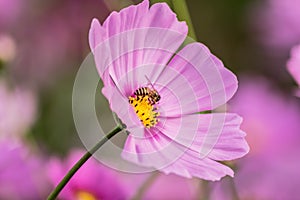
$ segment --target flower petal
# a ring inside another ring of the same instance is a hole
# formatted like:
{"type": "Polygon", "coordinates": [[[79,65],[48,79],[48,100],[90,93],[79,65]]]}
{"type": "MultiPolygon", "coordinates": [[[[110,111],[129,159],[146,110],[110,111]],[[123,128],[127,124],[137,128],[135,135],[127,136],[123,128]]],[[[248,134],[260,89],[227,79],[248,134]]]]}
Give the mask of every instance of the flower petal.
{"type": "Polygon", "coordinates": [[[131,135],[129,135],[126,141],[122,155],[123,158],[130,161],[140,165],[149,167],[153,167],[168,174],[170,173],[174,173],[181,176],[189,178],[194,177],[192,176],[209,180],[218,180],[222,177],[226,175],[233,176],[233,171],[228,167],[208,158],[200,158],[198,153],[192,150],[184,148],[183,146],[169,139],[162,134],[158,134],[154,137],[144,138],[137,138],[131,135]]]}
{"type": "Polygon", "coordinates": [[[190,177],[194,176],[210,180],[217,180],[226,175],[233,176],[233,171],[229,168],[216,161],[230,160],[242,157],[250,150],[244,138],[245,134],[239,129],[241,119],[238,115],[232,114],[213,113],[215,114],[189,115],[180,118],[168,118],[161,121],[155,128],[146,129],[143,137],[138,137],[130,134],[126,141],[122,155],[125,159],[143,166],[152,167],[168,173],[174,173],[186,177],[190,177]]]}
{"type": "MultiPolygon", "coordinates": [[[[208,156],[212,159],[220,161],[226,161],[235,159],[240,158],[247,154],[249,151],[249,146],[246,141],[245,138],[246,134],[243,131],[239,130],[240,122],[241,122],[241,118],[234,115],[233,115],[226,119],[227,120],[223,130],[222,133],[211,151],[208,156]]],[[[211,138],[209,139],[212,141],[215,139],[211,138]]]]}
{"type": "Polygon", "coordinates": [[[109,86],[105,86],[102,90],[102,92],[106,97],[110,103],[111,110],[116,113],[117,117],[126,125],[126,129],[130,132],[134,133],[135,135],[140,136],[144,135],[144,127],[136,115],[133,108],[132,107],[129,103],[127,98],[124,97],[116,87],[109,86]]]}
{"type": "Polygon", "coordinates": [[[166,3],[157,3],[151,6],[149,10],[149,0],[144,0],[143,2],[137,5],[133,5],[123,9],[119,12],[112,12],[108,18],[104,22],[103,26],[107,31],[107,36],[110,37],[112,36],[128,30],[144,28],[153,27],[168,29],[186,34],[187,32],[187,26],[185,22],[178,22],[176,15],[169,7],[166,3]]]}
{"type": "Polygon", "coordinates": [[[96,19],[93,19],[91,25],[91,27],[89,33],[89,44],[92,51],[97,47],[97,45],[104,41],[106,37],[106,33],[105,29],[101,26],[100,22],[96,19]]]}
{"type": "Polygon", "coordinates": [[[198,154],[195,152],[191,150],[187,150],[178,160],[174,161],[171,165],[164,168],[161,171],[165,172],[166,174],[173,173],[187,178],[196,177],[208,180],[214,181],[219,180],[223,177],[227,175],[233,177],[234,173],[232,169],[220,163],[215,161],[208,158],[206,158],[200,159],[198,154]]]}
{"type": "Polygon", "coordinates": [[[186,149],[159,132],[160,131],[154,132],[148,129],[144,129],[144,136],[137,136],[134,134],[129,134],[123,149],[122,156],[125,159],[140,165],[148,167],[153,167],[157,169],[161,169],[166,166],[170,164],[175,160],[176,160],[183,154],[186,149]]]}
{"type": "Polygon", "coordinates": [[[197,43],[192,43],[181,50],[170,62],[167,67],[155,82],[156,84],[164,86],[159,91],[162,98],[160,104],[164,109],[162,113],[163,116],[177,116],[195,113],[201,111],[212,110],[226,103],[233,95],[237,89],[237,80],[235,75],[223,66],[221,61],[209,52],[209,50],[203,44],[197,43]],[[168,100],[173,99],[173,102],[168,100]]]}
{"type": "Polygon", "coordinates": [[[123,9],[119,12],[114,11],[109,15],[105,21],[102,27],[97,19],[93,19],[89,34],[90,47],[93,51],[100,43],[109,38],[120,33],[143,28],[159,28],[166,29],[181,33],[186,36],[188,30],[187,26],[185,22],[179,22],[176,17],[176,15],[169,7],[166,3],[155,3],[149,10],[149,0],[144,0],[143,2],[137,5],[133,5],[123,9]]]}
{"type": "Polygon", "coordinates": [[[140,76],[144,78],[141,83],[135,81],[126,77],[126,74],[138,67],[145,65],[161,65],[165,66],[175,52],[183,42],[187,34],[187,26],[185,22],[179,22],[174,14],[168,6],[164,3],[155,4],[149,10],[149,2],[146,0],[136,6],[131,6],[122,10],[118,13],[114,11],[107,19],[102,26],[94,19],[91,27],[89,39],[91,48],[94,54],[97,68],[100,75],[105,85],[117,85],[124,95],[127,96],[129,92],[129,89],[123,91],[124,86],[117,83],[123,78],[123,84],[130,85],[130,93],[136,89],[140,85],[146,85],[148,81],[144,77],[146,74],[151,81],[153,78],[147,75],[152,72],[159,74],[160,72],[157,68],[153,67],[150,72],[146,71],[140,76]]]}
{"type": "Polygon", "coordinates": [[[215,113],[211,114],[203,114],[187,115],[180,118],[169,118],[165,119],[164,124],[159,124],[159,130],[169,138],[186,147],[189,148],[198,153],[201,158],[208,157],[211,159],[220,161],[231,160],[242,157],[249,151],[249,147],[245,139],[246,134],[240,130],[240,126],[242,119],[238,115],[229,113],[215,113]]]}

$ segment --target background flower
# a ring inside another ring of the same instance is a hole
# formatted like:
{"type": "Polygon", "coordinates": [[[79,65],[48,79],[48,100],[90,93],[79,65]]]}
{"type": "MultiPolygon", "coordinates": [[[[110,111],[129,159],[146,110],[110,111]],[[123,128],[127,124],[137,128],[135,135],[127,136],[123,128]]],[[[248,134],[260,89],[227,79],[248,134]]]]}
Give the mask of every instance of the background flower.
{"type": "Polygon", "coordinates": [[[1,154],[0,159],[0,199],[20,200],[45,199],[50,189],[48,180],[46,174],[44,170],[45,160],[38,155],[36,155],[29,151],[25,145],[9,140],[0,140],[0,150],[1,154]]]}
{"type": "Polygon", "coordinates": [[[0,34],[0,62],[2,62],[4,63],[12,61],[15,57],[16,51],[16,45],[14,40],[11,36],[4,34],[0,34]]]}
{"type": "Polygon", "coordinates": [[[300,125],[296,122],[300,120],[300,108],[296,99],[284,97],[277,89],[273,88],[272,84],[262,78],[249,79],[249,77],[242,79],[240,86],[241,90],[237,94],[235,98],[231,101],[231,109],[245,118],[241,128],[248,133],[247,137],[251,150],[249,154],[235,163],[238,171],[237,176],[231,181],[225,180],[216,187],[212,199],[217,199],[224,195],[231,199],[233,198],[232,193],[226,194],[226,191],[235,186],[237,194],[241,199],[292,199],[300,193],[295,188],[300,185],[298,169],[300,163],[298,158],[299,156],[299,131],[300,125]]]}
{"type": "Polygon", "coordinates": [[[249,133],[247,136],[247,140],[252,150],[251,151],[248,156],[264,155],[270,159],[274,159],[280,157],[280,155],[290,151],[290,148],[296,146],[298,142],[297,139],[299,136],[297,131],[299,127],[298,120],[300,116],[299,114],[300,108],[296,100],[291,97],[286,97],[269,82],[265,79],[261,77],[242,77],[240,85],[241,89],[234,98],[230,101],[230,110],[238,113],[245,119],[241,127],[241,128],[249,133]]]}
{"type": "Polygon", "coordinates": [[[75,2],[68,0],[61,2],[52,1],[44,4],[38,1],[28,0],[26,8],[22,9],[23,13],[22,23],[11,23],[14,27],[7,30],[17,42],[18,49],[16,58],[10,67],[10,71],[18,82],[24,83],[36,89],[52,86],[57,81],[67,73],[71,73],[78,68],[78,64],[84,57],[84,55],[88,53],[87,49],[86,32],[83,30],[88,30],[88,23],[92,17],[96,16],[102,19],[109,13],[103,1],[89,0],[88,2],[80,0],[75,2]]]}
{"type": "Polygon", "coordinates": [[[279,82],[283,84],[289,80],[289,76],[285,68],[286,62],[289,56],[289,52],[292,47],[300,43],[300,30],[299,26],[300,20],[300,2],[297,0],[266,0],[262,1],[252,2],[251,6],[248,10],[249,15],[248,16],[249,25],[246,29],[250,30],[249,36],[252,38],[253,48],[257,49],[256,55],[252,58],[254,59],[261,60],[257,57],[265,57],[260,62],[259,68],[279,82]]]}
{"type": "Polygon", "coordinates": [[[10,87],[5,81],[0,79],[0,138],[13,138],[19,140],[31,127],[35,121],[37,112],[37,102],[35,94],[31,91],[20,87],[14,88],[10,87]]]}
{"type": "MultiPolygon", "coordinates": [[[[67,200],[80,200],[84,197],[90,197],[87,199],[128,199],[128,195],[124,185],[123,186],[119,178],[117,172],[101,164],[95,160],[91,159],[77,172],[62,192],[60,198],[67,200]]],[[[84,151],[80,150],[73,150],[70,154],[66,160],[60,160],[54,157],[49,164],[48,170],[50,181],[51,179],[54,188],[59,182],[73,165],[77,162],[84,153],[84,151]]]]}

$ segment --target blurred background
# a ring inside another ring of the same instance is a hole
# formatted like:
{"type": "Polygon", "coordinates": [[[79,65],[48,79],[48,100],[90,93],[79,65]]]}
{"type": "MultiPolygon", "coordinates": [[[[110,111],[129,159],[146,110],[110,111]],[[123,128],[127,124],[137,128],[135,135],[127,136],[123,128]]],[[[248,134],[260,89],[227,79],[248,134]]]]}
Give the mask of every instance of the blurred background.
{"type": "MultiPolygon", "coordinates": [[[[296,83],[286,69],[292,47],[300,44],[300,0],[233,0],[221,1],[187,0],[188,6],[198,41],[208,46],[212,52],[224,62],[225,66],[238,75],[240,88],[228,105],[229,111],[239,113],[244,119],[242,129],[246,132],[251,151],[245,158],[229,163],[236,171],[236,177],[232,179],[227,177],[217,183],[191,179],[185,179],[172,175],[168,176],[156,173],[139,176],[119,173],[92,161],[82,170],[60,199],[92,200],[97,199],[197,199],[297,199],[299,195],[300,179],[300,99],[295,97],[296,83]],[[95,176],[99,178],[95,183],[95,176]]],[[[76,132],[72,114],[72,92],[75,76],[82,62],[90,51],[88,44],[88,32],[92,18],[96,17],[102,23],[110,12],[141,1],[109,0],[0,0],[0,199],[45,199],[50,191],[84,149],[76,132]]],[[[107,106],[107,101],[97,106],[107,106]]]]}

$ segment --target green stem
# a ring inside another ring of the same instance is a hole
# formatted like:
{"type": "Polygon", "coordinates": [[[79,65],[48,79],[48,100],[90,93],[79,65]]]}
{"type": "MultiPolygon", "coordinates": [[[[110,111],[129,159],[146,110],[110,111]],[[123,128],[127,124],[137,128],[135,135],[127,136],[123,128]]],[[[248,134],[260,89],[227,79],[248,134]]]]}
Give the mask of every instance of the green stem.
{"type": "Polygon", "coordinates": [[[139,200],[143,199],[143,196],[149,188],[154,182],[159,175],[159,172],[155,171],[155,172],[151,174],[148,178],[138,190],[138,191],[132,199],[133,200],[139,200]]]}
{"type": "Polygon", "coordinates": [[[134,4],[135,3],[130,0],[125,1],[123,0],[105,0],[102,2],[104,2],[109,11],[120,11],[121,9],[134,4]]]}
{"type": "Polygon", "coordinates": [[[188,35],[192,38],[197,41],[197,39],[194,28],[192,22],[189,12],[188,7],[185,0],[171,0],[174,12],[176,13],[179,20],[186,21],[187,24],[189,28],[189,32],[188,35]]]}
{"type": "Polygon", "coordinates": [[[101,140],[89,151],[84,154],[81,158],[70,170],[60,182],[48,197],[47,200],[52,200],[56,199],[59,194],[66,185],[70,180],[73,176],[88,159],[104,144],[111,138],[117,134],[119,132],[123,130],[122,128],[118,126],[118,127],[115,128],[110,132],[101,140]]]}
{"type": "Polygon", "coordinates": [[[199,200],[209,200],[210,198],[210,191],[209,182],[205,180],[202,180],[201,183],[200,188],[201,186],[201,195],[198,196],[200,197],[199,200]]]}
{"type": "Polygon", "coordinates": [[[163,2],[167,3],[170,7],[170,8],[174,7],[172,5],[172,0],[151,0],[151,2],[150,0],[151,4],[163,2]]]}
{"type": "Polygon", "coordinates": [[[235,184],[233,180],[234,179],[230,177],[229,180],[230,188],[232,195],[232,199],[235,200],[239,200],[240,199],[236,188],[235,184]]]}

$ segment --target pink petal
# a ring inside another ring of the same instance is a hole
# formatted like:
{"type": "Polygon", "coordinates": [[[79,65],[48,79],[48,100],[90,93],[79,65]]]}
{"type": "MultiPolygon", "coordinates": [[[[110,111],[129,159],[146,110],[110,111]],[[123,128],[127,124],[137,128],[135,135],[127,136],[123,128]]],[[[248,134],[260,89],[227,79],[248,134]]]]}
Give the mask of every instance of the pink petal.
{"type": "Polygon", "coordinates": [[[108,37],[126,31],[138,28],[142,28],[145,27],[140,25],[140,21],[142,20],[143,16],[148,14],[149,10],[149,1],[147,0],[139,4],[130,6],[123,9],[119,12],[112,12],[105,21],[103,25],[103,26],[107,31],[108,37]]]}
{"type": "Polygon", "coordinates": [[[226,175],[233,176],[233,172],[230,168],[208,158],[199,159],[199,154],[196,152],[186,148],[171,140],[161,134],[157,134],[155,137],[141,138],[134,137],[133,135],[129,135],[126,141],[122,155],[123,158],[130,161],[140,165],[149,167],[153,167],[168,174],[170,173],[174,173],[181,176],[189,178],[194,177],[192,176],[209,180],[218,180],[222,177],[226,175]]]}
{"type": "Polygon", "coordinates": [[[187,33],[187,26],[185,22],[179,22],[176,17],[176,15],[169,7],[166,3],[155,3],[149,10],[149,0],[144,0],[143,2],[137,5],[133,5],[123,9],[119,12],[112,12],[108,18],[104,22],[103,26],[107,31],[107,36],[110,37],[119,33],[135,29],[145,28],[152,27],[167,29],[171,30],[185,34],[187,33]]]}
{"type": "Polygon", "coordinates": [[[158,131],[159,132],[154,132],[153,130],[145,129],[145,132],[143,136],[137,136],[134,134],[129,134],[123,149],[122,156],[125,159],[140,165],[148,167],[153,167],[157,169],[161,169],[171,163],[182,155],[186,149],[178,145],[173,141],[166,137],[158,131]]]}
{"type": "Polygon", "coordinates": [[[102,27],[100,23],[97,19],[93,19],[89,33],[89,42],[91,50],[94,51],[97,46],[99,45],[110,36],[126,31],[137,28],[141,28],[142,27],[138,27],[136,23],[139,21],[139,17],[148,12],[149,5],[149,1],[142,1],[144,2],[136,6],[133,5],[121,10],[119,13],[114,11],[109,15],[107,19],[104,23],[102,27]],[[127,26],[125,27],[120,25],[123,24],[127,26]]]}
{"type": "Polygon", "coordinates": [[[134,134],[130,134],[126,141],[122,155],[125,159],[140,165],[149,167],[153,167],[166,173],[174,173],[186,177],[190,177],[194,176],[209,180],[217,180],[226,175],[233,176],[233,171],[229,168],[215,161],[236,159],[245,155],[250,150],[244,139],[245,135],[239,128],[241,122],[241,118],[234,114],[230,114],[214,113],[216,114],[192,115],[188,115],[181,118],[168,118],[161,121],[156,127],[149,129],[145,129],[144,135],[138,137],[134,134]]]}
{"type": "Polygon", "coordinates": [[[153,82],[165,67],[170,58],[175,52],[182,42],[186,35],[166,29],[157,29],[149,28],[147,29],[141,29],[133,30],[129,32],[125,32],[111,38],[102,43],[93,51],[95,58],[97,69],[105,85],[111,85],[119,87],[119,88],[125,96],[130,95],[127,93],[132,92],[142,85],[145,86],[149,81],[144,77],[146,76],[153,82]]]}
{"type": "MultiPolygon", "coordinates": [[[[249,151],[249,145],[248,145],[246,140],[245,139],[246,134],[242,131],[239,129],[241,121],[241,118],[236,115],[231,114],[233,115],[229,116],[227,115],[228,119],[227,117],[222,133],[211,151],[208,156],[212,159],[221,161],[237,159],[242,157],[246,155],[249,151]]],[[[212,141],[215,139],[213,137],[209,139],[212,141]]]]}
{"type": "Polygon", "coordinates": [[[104,41],[106,36],[105,35],[106,33],[104,28],[100,26],[102,25],[100,23],[97,19],[93,19],[91,25],[91,27],[89,33],[89,44],[92,51],[97,47],[97,45],[104,41]]]}
{"type": "Polygon", "coordinates": [[[300,86],[300,45],[293,47],[291,51],[291,57],[287,63],[287,68],[289,72],[293,77],[299,86],[300,86]]]}
{"type": "Polygon", "coordinates": [[[185,22],[179,22],[175,15],[165,3],[156,4],[149,9],[149,2],[145,1],[136,6],[131,6],[120,11],[120,13],[114,12],[109,16],[102,27],[99,22],[94,20],[91,27],[89,39],[91,48],[94,54],[97,68],[100,75],[105,85],[117,85],[124,96],[130,95],[139,87],[147,85],[148,81],[145,77],[146,75],[150,80],[154,80],[164,67],[155,67],[158,66],[165,66],[166,64],[185,39],[188,30],[185,22]],[[147,65],[153,66],[147,70],[138,72],[134,69],[147,65]],[[127,73],[132,73],[131,78],[128,78],[127,73]],[[142,79],[136,81],[136,77],[141,77],[142,79]]]}
{"type": "Polygon", "coordinates": [[[126,125],[126,129],[130,132],[133,133],[138,136],[143,135],[144,135],[144,127],[141,122],[140,122],[131,105],[128,101],[128,98],[124,97],[116,87],[105,86],[102,90],[103,93],[106,97],[110,103],[111,110],[116,113],[117,117],[126,125]]]}
{"type": "Polygon", "coordinates": [[[117,86],[120,91],[124,97],[128,97],[132,95],[136,89],[150,85],[149,80],[152,84],[154,81],[165,67],[165,63],[168,61],[165,59],[173,54],[156,48],[137,50],[130,53],[126,53],[125,55],[121,56],[117,59],[110,65],[104,76],[104,83],[107,75],[111,78],[112,82],[106,81],[106,82],[113,86],[117,86]],[[156,60],[152,61],[156,56],[156,60]],[[123,67],[117,67],[119,66],[125,66],[123,67]]]}
{"type": "Polygon", "coordinates": [[[169,138],[175,141],[179,144],[191,149],[194,151],[199,153],[200,158],[209,157],[210,159],[222,161],[227,160],[231,160],[242,157],[249,151],[249,147],[245,139],[245,133],[240,130],[240,125],[242,121],[241,117],[235,114],[225,113],[214,113],[212,114],[203,114],[187,115],[180,118],[169,118],[165,119],[164,124],[159,124],[159,130],[169,138]]]}
{"type": "Polygon", "coordinates": [[[171,61],[163,72],[155,82],[156,84],[164,86],[159,91],[162,98],[160,104],[164,109],[162,113],[163,116],[177,116],[194,113],[201,111],[211,110],[226,103],[234,94],[237,88],[237,80],[235,75],[223,66],[222,62],[210,53],[208,49],[203,44],[197,43],[192,43],[180,51],[171,61]]]}
{"type": "Polygon", "coordinates": [[[223,177],[227,175],[233,177],[234,173],[232,169],[220,163],[215,161],[208,158],[206,158],[200,159],[198,153],[195,152],[191,150],[187,150],[179,159],[175,161],[169,166],[162,169],[161,171],[165,172],[166,174],[173,173],[187,178],[196,177],[203,179],[214,181],[219,180],[223,177]]]}

